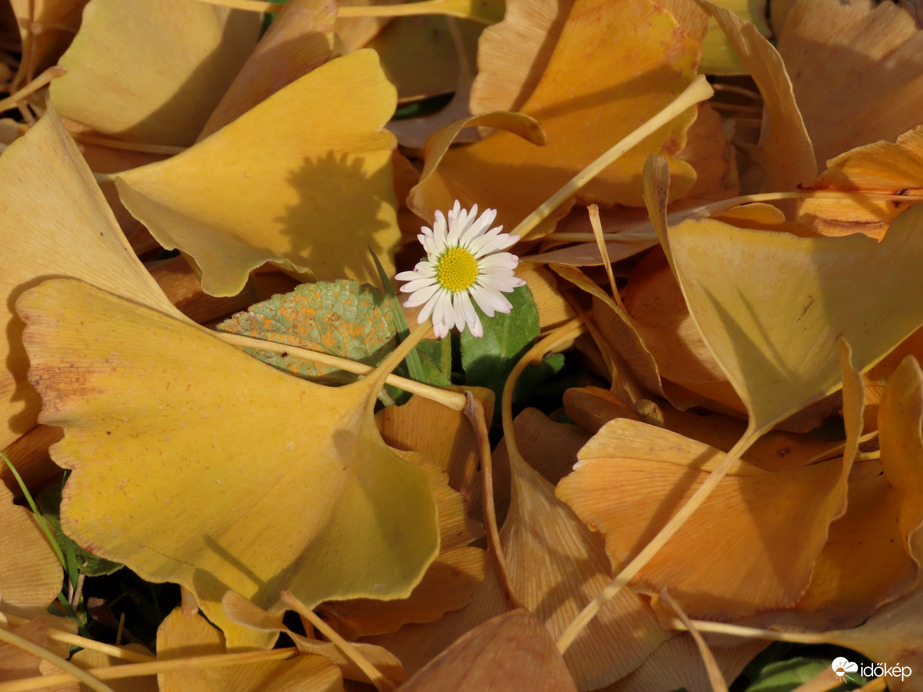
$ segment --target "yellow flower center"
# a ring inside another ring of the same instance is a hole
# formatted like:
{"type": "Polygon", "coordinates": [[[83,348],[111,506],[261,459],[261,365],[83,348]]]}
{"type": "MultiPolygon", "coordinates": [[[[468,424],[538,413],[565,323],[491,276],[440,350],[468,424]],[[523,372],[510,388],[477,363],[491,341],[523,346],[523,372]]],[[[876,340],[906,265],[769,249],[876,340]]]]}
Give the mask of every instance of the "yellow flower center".
{"type": "Polygon", "coordinates": [[[449,249],[440,256],[437,262],[436,275],[438,284],[452,293],[464,291],[471,287],[475,282],[478,276],[478,264],[476,258],[466,249],[459,247],[454,247],[449,249]]]}

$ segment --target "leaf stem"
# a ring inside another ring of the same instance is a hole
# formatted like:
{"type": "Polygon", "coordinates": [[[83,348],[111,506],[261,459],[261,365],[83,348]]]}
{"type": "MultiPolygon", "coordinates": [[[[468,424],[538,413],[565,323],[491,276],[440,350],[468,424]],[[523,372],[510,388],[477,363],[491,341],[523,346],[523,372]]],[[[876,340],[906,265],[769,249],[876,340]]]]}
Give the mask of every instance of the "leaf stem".
{"type": "MultiPolygon", "coordinates": [[[[337,13],[338,18],[350,18],[377,17],[384,18],[426,15],[442,15],[475,21],[487,25],[496,23],[500,18],[495,16],[488,7],[478,13],[478,5],[474,3],[450,3],[445,0],[424,0],[426,1],[391,5],[351,6],[341,6],[337,13]],[[458,9],[469,4],[469,9],[458,9]]],[[[234,9],[271,14],[279,13],[284,5],[263,0],[197,0],[207,4],[218,5],[234,9]]]]}
{"type": "MultiPolygon", "coordinates": [[[[66,672],[68,678],[75,678],[88,687],[99,692],[114,692],[110,687],[95,677],[91,673],[80,668],[39,645],[5,629],[0,628],[0,641],[22,650],[54,665],[66,672]]],[[[14,689],[4,684],[0,684],[0,690],[14,689]]],[[[46,681],[41,687],[49,687],[46,681]]],[[[47,681],[47,676],[43,680],[47,681]]]]}
{"type": "Polygon", "coordinates": [[[652,134],[691,107],[711,97],[713,92],[704,75],[699,75],[669,104],[650,119],[614,145],[586,167],[523,220],[510,234],[524,237],[560,205],[621,156],[652,134]]]}
{"type": "MultiPolygon", "coordinates": [[[[314,350],[246,336],[221,332],[212,332],[214,336],[229,344],[242,348],[265,350],[297,356],[311,361],[338,368],[359,375],[367,375],[374,371],[374,367],[314,350]]],[[[419,395],[442,404],[456,411],[462,411],[466,405],[465,394],[442,389],[391,374],[383,380],[388,384],[408,392],[419,395]]],[[[406,343],[417,333],[426,332],[427,328],[419,328],[412,332],[406,343]]]]}

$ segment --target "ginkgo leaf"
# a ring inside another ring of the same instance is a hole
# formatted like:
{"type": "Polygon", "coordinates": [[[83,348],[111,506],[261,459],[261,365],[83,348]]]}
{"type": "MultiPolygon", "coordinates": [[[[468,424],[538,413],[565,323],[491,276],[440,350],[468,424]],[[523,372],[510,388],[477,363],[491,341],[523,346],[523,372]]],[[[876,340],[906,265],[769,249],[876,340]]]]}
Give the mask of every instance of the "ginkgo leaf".
{"type": "Polygon", "coordinates": [[[751,415],[751,429],[763,431],[798,410],[838,389],[841,381],[836,339],[842,337],[852,346],[854,367],[860,371],[872,366],[923,323],[923,304],[916,298],[923,289],[923,274],[918,270],[923,259],[923,205],[909,209],[894,221],[881,243],[862,235],[833,238],[801,238],[787,234],[737,228],[714,220],[690,220],[670,229],[662,241],[697,327],[751,415]]]}
{"type": "Polygon", "coordinates": [[[168,160],[119,174],[115,181],[124,204],[164,247],[180,249],[196,263],[205,291],[213,295],[234,295],[243,288],[250,271],[269,261],[304,278],[374,280],[377,275],[367,252],[371,246],[389,274],[394,272],[392,253],[400,239],[391,171],[394,136],[380,129],[395,111],[395,90],[384,77],[374,51],[362,50],[331,61],[291,83],[213,135],[168,160]]]}
{"type": "MultiPolygon", "coordinates": [[[[372,365],[382,358],[382,351],[389,352],[397,332],[393,315],[382,293],[370,285],[348,280],[298,285],[293,292],[282,295],[278,294],[216,325],[217,330],[313,349],[372,365]]],[[[269,351],[254,351],[252,355],[280,369],[308,377],[314,377],[335,372],[336,368],[315,364],[300,358],[269,351]]]]}
{"type": "Polygon", "coordinates": [[[811,141],[797,106],[791,82],[782,59],[776,50],[754,25],[746,22],[729,10],[704,0],[696,0],[718,23],[743,65],[753,78],[764,100],[764,116],[762,133],[753,154],[763,168],[762,188],[768,190],[786,190],[811,181],[816,175],[816,166],[811,141]]]}
{"type": "Polygon", "coordinates": [[[796,3],[788,15],[778,43],[778,49],[788,69],[799,108],[812,141],[817,162],[821,165],[847,150],[883,139],[890,140],[920,123],[920,112],[923,107],[923,70],[918,59],[923,47],[923,31],[912,13],[893,3],[840,2],[836,0],[814,0],[796,3]]]}
{"type": "Polygon", "coordinates": [[[23,86],[39,72],[55,64],[81,24],[82,12],[87,0],[11,0],[9,4],[15,18],[11,25],[14,32],[18,29],[22,44],[19,69],[9,87],[11,92],[23,86]]]}
{"type": "Polygon", "coordinates": [[[203,139],[243,114],[277,91],[330,59],[334,49],[334,35],[333,30],[337,12],[337,0],[288,0],[250,54],[198,135],[198,139],[203,139]]]}
{"type": "MultiPolygon", "coordinates": [[[[520,111],[540,121],[548,136],[548,145],[537,149],[511,133],[499,131],[474,144],[445,153],[437,169],[414,190],[414,209],[426,218],[453,197],[468,205],[475,202],[498,210],[497,221],[510,230],[597,157],[667,105],[693,80],[700,50],[698,42],[679,26],[670,12],[647,0],[576,0],[541,80],[520,111]]],[[[644,159],[653,151],[672,157],[684,147],[685,134],[695,117],[696,109],[690,109],[619,158],[579,192],[578,199],[642,206],[640,174],[644,159]]],[[[694,183],[696,173],[688,163],[673,159],[670,164],[675,197],[682,197],[694,183]]],[[[547,234],[566,209],[566,205],[531,235],[547,234]]]]}
{"type": "MultiPolygon", "coordinates": [[[[327,658],[314,654],[307,654],[289,660],[257,661],[241,665],[181,670],[158,674],[157,680],[159,692],[208,692],[216,689],[225,692],[284,692],[295,689],[309,689],[313,692],[342,692],[343,678],[337,666],[327,658]]],[[[157,643],[158,661],[166,661],[219,655],[227,652],[225,637],[198,613],[187,614],[182,607],[176,607],[163,621],[157,629],[157,643]]]]}
{"type": "Polygon", "coordinates": [[[458,692],[500,692],[513,689],[540,692],[576,692],[576,687],[551,637],[540,621],[525,610],[519,609],[493,619],[471,630],[405,683],[401,688],[407,692],[423,692],[429,690],[452,690],[458,692]]]}
{"type": "Polygon", "coordinates": [[[15,506],[13,495],[4,485],[0,483],[0,550],[5,557],[0,562],[0,600],[4,611],[35,617],[44,612],[62,588],[62,566],[28,508],[15,506]]]}
{"type": "Polygon", "coordinates": [[[912,204],[919,203],[923,187],[923,126],[919,126],[899,136],[895,142],[880,141],[853,149],[828,161],[826,170],[811,184],[810,188],[825,191],[831,190],[852,193],[833,197],[819,195],[800,200],[798,207],[799,220],[809,223],[823,235],[847,235],[859,231],[877,239],[882,238],[892,220],[912,204]],[[907,195],[909,200],[881,199],[886,195],[907,195]]]}
{"type": "Polygon", "coordinates": [[[66,533],[95,553],[123,563],[150,582],[174,581],[190,589],[209,618],[223,627],[232,647],[253,636],[229,624],[219,602],[230,588],[270,611],[281,612],[280,590],[289,589],[310,607],[325,599],[365,597],[391,599],[407,596],[439,549],[433,492],[425,471],[390,452],[376,431],[371,411],[391,362],[360,382],[332,389],[282,374],[216,339],[204,330],[75,280],[51,279],[23,293],[16,309],[28,326],[23,336],[31,362],[30,379],[43,395],[42,422],[63,427],[65,438],[51,449],[56,462],[73,471],[65,488],[61,522],[66,533]]]}
{"type": "MultiPolygon", "coordinates": [[[[769,473],[746,462],[737,462],[704,503],[639,573],[639,580],[653,590],[667,589],[691,616],[726,617],[746,615],[771,607],[789,607],[795,604],[810,580],[814,564],[826,541],[829,523],[841,513],[846,499],[846,479],[850,464],[836,458],[830,461],[769,473]],[[791,543],[793,527],[798,529],[799,542],[791,543]]],[[[726,456],[718,450],[672,432],[630,420],[617,419],[604,426],[580,452],[573,473],[559,483],[556,495],[569,504],[582,520],[605,536],[607,552],[616,571],[632,559],[657,533],[726,456]]]]}
{"type": "Polygon", "coordinates": [[[51,98],[61,115],[89,126],[98,131],[148,143],[182,145],[191,144],[255,44],[260,27],[259,15],[180,0],[91,0],[85,10],[80,30],[60,62],[68,73],[51,84],[51,98]]]}
{"type": "Polygon", "coordinates": [[[12,315],[12,304],[18,294],[42,276],[68,276],[83,279],[105,289],[171,314],[179,315],[132,251],[121,232],[81,155],[53,110],[49,109],[45,116],[24,135],[11,144],[0,158],[0,196],[3,212],[0,216],[0,244],[3,248],[3,270],[0,274],[0,322],[5,334],[0,340],[0,359],[4,366],[0,371],[0,450],[34,427],[40,403],[38,395],[26,379],[28,359],[19,339],[23,324],[12,315]]]}

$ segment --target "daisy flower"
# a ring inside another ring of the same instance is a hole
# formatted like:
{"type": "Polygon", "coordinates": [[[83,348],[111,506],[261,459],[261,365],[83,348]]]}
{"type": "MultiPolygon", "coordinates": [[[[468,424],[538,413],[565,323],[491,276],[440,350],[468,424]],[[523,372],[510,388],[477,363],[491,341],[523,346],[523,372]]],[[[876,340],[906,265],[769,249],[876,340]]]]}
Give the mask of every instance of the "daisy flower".
{"type": "Polygon", "coordinates": [[[517,242],[520,237],[501,233],[502,226],[490,228],[496,217],[496,209],[487,209],[479,218],[477,204],[467,211],[456,201],[447,218],[439,210],[432,228],[423,226],[418,238],[428,255],[411,270],[397,274],[395,279],[408,282],[401,287],[402,292],[411,294],[404,307],[423,306],[418,318],[419,324],[431,317],[435,334],[442,339],[454,327],[463,330],[466,325],[474,336],[482,337],[483,328],[472,301],[490,318],[496,312],[508,313],[513,307],[503,295],[526,283],[513,275],[519,259],[514,255],[503,251],[517,242]]]}

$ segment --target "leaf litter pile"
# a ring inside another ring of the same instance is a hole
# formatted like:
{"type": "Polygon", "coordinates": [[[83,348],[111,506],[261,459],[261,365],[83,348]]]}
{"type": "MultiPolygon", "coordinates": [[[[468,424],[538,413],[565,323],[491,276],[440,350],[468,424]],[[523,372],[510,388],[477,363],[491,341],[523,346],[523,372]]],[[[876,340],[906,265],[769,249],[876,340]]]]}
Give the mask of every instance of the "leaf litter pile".
{"type": "Polygon", "coordinates": [[[923,689],[923,204],[923,8],[917,0],[723,0],[426,0],[414,3],[320,0],[12,0],[2,3],[0,205],[2,316],[0,542],[0,692],[15,690],[730,690],[923,689]]]}

